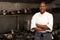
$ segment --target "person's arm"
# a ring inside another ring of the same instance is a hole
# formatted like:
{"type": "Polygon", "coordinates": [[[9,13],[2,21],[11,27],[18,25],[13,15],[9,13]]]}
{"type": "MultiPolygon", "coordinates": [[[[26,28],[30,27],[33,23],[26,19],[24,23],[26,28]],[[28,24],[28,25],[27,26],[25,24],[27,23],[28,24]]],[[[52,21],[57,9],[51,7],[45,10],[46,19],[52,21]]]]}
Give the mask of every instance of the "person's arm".
{"type": "Polygon", "coordinates": [[[38,31],[43,31],[43,29],[41,28],[36,27],[34,28],[33,29],[33,30],[38,31]]]}
{"type": "Polygon", "coordinates": [[[45,30],[49,29],[47,25],[44,25],[36,24],[37,27],[43,30],[45,30]]]}
{"type": "Polygon", "coordinates": [[[37,30],[35,31],[40,30],[42,30],[36,26],[36,15],[32,17],[31,24],[31,30],[37,30]]]}
{"type": "Polygon", "coordinates": [[[36,21],[34,16],[33,15],[31,22],[31,30],[34,30],[36,26],[35,24],[35,20],[36,21]]]}
{"type": "Polygon", "coordinates": [[[36,24],[36,26],[44,30],[52,30],[53,26],[53,16],[51,14],[48,19],[49,23],[45,25],[36,24]]]}
{"type": "Polygon", "coordinates": [[[48,20],[49,23],[47,24],[48,28],[52,31],[53,27],[53,15],[49,15],[48,20]]]}

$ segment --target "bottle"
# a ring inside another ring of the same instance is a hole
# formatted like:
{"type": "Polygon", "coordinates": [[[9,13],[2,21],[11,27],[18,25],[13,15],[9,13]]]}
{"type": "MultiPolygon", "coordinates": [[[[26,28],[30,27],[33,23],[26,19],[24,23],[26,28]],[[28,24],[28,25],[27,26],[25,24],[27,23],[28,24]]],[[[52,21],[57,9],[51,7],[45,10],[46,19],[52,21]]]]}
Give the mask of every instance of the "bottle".
{"type": "Polygon", "coordinates": [[[12,34],[14,34],[13,28],[11,31],[12,34]]]}

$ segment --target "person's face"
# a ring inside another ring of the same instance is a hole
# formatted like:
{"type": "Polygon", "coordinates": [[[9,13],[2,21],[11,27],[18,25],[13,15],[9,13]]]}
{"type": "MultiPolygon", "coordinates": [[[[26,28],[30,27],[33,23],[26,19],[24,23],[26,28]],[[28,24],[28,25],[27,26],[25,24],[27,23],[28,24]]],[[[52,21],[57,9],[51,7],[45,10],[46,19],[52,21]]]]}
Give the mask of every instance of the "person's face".
{"type": "Polygon", "coordinates": [[[45,3],[41,3],[40,6],[40,12],[43,13],[46,11],[47,7],[45,3]]]}

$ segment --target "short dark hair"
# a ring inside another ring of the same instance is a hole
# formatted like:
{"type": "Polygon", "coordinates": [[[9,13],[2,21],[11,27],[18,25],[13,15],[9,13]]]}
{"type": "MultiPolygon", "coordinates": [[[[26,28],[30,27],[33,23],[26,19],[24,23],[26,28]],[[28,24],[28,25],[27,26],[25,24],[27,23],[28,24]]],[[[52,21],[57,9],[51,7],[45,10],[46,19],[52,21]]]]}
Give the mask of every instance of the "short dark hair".
{"type": "Polygon", "coordinates": [[[40,2],[40,4],[43,3],[47,5],[47,3],[45,2],[40,2]]]}
{"type": "Polygon", "coordinates": [[[40,5],[42,3],[46,4],[46,2],[40,2],[40,5]]]}

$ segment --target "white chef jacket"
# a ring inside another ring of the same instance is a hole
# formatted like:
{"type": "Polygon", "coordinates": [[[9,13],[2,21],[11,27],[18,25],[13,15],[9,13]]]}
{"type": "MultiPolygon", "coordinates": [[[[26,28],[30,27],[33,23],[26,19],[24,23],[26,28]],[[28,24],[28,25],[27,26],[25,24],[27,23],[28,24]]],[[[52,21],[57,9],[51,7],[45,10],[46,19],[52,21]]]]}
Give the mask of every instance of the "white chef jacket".
{"type": "Polygon", "coordinates": [[[37,26],[36,25],[36,24],[45,25],[47,25],[50,30],[46,30],[43,32],[49,31],[47,32],[51,32],[53,28],[53,15],[51,13],[45,12],[42,14],[40,12],[36,13],[32,18],[31,23],[31,29],[37,26]]]}

